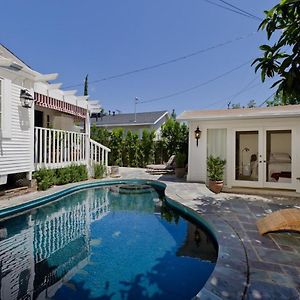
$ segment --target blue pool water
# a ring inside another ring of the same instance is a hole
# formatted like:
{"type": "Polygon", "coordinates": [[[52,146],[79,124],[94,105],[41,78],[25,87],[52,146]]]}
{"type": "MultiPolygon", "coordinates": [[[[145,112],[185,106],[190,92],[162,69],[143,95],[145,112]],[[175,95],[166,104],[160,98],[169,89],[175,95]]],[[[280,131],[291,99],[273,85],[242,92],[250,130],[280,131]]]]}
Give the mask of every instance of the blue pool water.
{"type": "Polygon", "coordinates": [[[128,191],[117,186],[109,186],[101,188],[86,190],[69,195],[53,203],[0,222],[0,253],[1,299],[60,299],[64,300],[87,299],[93,300],[108,299],[181,299],[191,299],[204,285],[214,268],[217,255],[217,248],[213,239],[203,228],[188,221],[167,206],[153,189],[147,189],[145,193],[128,191]]]}

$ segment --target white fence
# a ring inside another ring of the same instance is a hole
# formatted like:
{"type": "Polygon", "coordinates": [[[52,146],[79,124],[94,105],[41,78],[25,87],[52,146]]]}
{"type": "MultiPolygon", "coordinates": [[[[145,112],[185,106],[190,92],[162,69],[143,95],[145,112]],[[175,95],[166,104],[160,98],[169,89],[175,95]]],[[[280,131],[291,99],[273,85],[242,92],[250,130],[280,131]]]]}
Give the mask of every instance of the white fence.
{"type": "Polygon", "coordinates": [[[107,167],[108,165],[108,152],[110,152],[110,149],[97,142],[93,140],[90,140],[90,158],[91,162],[94,162],[99,163],[107,167]]]}
{"type": "Polygon", "coordinates": [[[110,149],[92,140],[88,140],[87,134],[68,131],[45,128],[39,127],[35,127],[35,143],[34,156],[35,170],[43,168],[60,168],[68,166],[72,164],[85,164],[87,165],[91,162],[101,163],[106,166],[108,165],[108,153],[110,149]],[[87,151],[90,151],[89,155],[85,155],[87,151]]]}

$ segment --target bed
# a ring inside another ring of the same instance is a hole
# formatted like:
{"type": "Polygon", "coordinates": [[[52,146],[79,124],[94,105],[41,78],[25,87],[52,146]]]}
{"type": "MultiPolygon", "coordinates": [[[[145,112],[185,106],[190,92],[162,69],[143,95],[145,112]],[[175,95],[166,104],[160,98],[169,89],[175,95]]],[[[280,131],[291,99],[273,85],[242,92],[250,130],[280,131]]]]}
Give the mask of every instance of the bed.
{"type": "Polygon", "coordinates": [[[271,182],[275,182],[290,183],[291,181],[291,157],[289,153],[271,153],[270,158],[268,162],[268,181],[271,182]]]}

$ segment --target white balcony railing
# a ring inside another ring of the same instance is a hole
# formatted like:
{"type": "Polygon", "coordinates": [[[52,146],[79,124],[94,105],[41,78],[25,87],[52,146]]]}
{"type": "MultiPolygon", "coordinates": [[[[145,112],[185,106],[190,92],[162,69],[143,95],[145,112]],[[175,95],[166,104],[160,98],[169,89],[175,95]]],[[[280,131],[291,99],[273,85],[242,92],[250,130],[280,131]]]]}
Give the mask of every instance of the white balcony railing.
{"type": "Polygon", "coordinates": [[[112,151],[110,149],[95,141],[91,139],[90,142],[90,158],[91,162],[99,163],[107,167],[108,165],[108,152],[112,151]]]}
{"type": "Polygon", "coordinates": [[[86,155],[85,153],[86,149],[85,145],[86,141],[86,134],[60,130],[37,127],[35,127],[35,156],[34,160],[36,169],[45,168],[58,168],[70,165],[71,164],[82,164],[86,162],[86,155]]]}
{"type": "Polygon", "coordinates": [[[35,127],[34,156],[35,170],[43,168],[50,168],[52,169],[65,167],[74,164],[84,164],[89,165],[94,162],[102,164],[106,166],[108,165],[108,153],[110,149],[88,138],[87,134],[68,131],[45,128],[39,127],[35,127]],[[89,155],[87,155],[86,151],[89,151],[89,155]]]}

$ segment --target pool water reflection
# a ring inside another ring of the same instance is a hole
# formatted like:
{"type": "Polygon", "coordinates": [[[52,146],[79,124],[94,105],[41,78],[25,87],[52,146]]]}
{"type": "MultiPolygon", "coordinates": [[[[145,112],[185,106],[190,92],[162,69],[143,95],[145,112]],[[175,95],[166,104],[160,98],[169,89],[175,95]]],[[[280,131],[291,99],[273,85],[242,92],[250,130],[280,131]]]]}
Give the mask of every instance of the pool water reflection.
{"type": "Polygon", "coordinates": [[[117,186],[82,191],[67,196],[51,204],[0,222],[0,241],[1,299],[100,299],[191,299],[203,286],[214,268],[217,255],[217,248],[212,237],[202,228],[191,223],[163,204],[155,190],[149,189],[144,193],[122,193],[117,186]]]}

